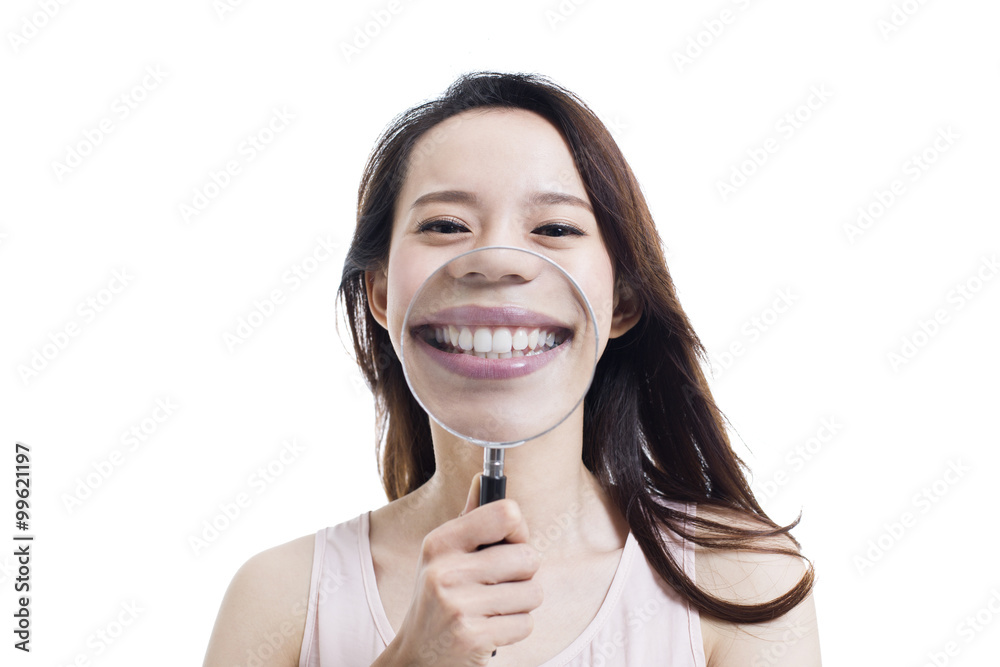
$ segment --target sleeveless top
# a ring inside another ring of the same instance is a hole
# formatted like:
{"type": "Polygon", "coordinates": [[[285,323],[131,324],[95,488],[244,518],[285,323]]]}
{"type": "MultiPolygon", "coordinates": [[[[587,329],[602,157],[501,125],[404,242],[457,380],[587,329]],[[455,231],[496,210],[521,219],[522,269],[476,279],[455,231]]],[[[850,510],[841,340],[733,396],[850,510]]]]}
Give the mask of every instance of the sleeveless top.
{"type": "MultiPolygon", "coordinates": [[[[653,570],[630,530],[614,577],[600,609],[581,635],[562,651],[538,667],[612,667],[623,666],[706,667],[699,614],[653,570]]],[[[369,667],[395,636],[378,593],[369,539],[370,511],[316,533],[308,606],[298,667],[369,667]]],[[[694,552],[688,543],[671,531],[663,531],[665,542],[688,576],[694,579],[694,552]]],[[[691,516],[693,505],[660,501],[691,516]]]]}

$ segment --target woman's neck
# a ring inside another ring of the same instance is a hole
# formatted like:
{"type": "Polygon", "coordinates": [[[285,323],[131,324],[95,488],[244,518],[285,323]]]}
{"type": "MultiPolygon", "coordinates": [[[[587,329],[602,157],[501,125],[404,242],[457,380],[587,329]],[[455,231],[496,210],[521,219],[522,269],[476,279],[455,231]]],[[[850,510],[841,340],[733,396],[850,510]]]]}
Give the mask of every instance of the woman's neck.
{"type": "MultiPolygon", "coordinates": [[[[528,525],[531,543],[548,558],[577,557],[581,554],[610,551],[622,548],[628,531],[627,523],[593,475],[582,463],[582,410],[578,410],[549,434],[505,451],[506,497],[516,501],[528,525]]],[[[413,544],[419,545],[425,535],[438,526],[458,516],[464,507],[474,475],[482,472],[484,449],[454,437],[432,423],[436,464],[435,474],[421,487],[392,505],[399,505],[398,528],[406,530],[413,544]]]]}

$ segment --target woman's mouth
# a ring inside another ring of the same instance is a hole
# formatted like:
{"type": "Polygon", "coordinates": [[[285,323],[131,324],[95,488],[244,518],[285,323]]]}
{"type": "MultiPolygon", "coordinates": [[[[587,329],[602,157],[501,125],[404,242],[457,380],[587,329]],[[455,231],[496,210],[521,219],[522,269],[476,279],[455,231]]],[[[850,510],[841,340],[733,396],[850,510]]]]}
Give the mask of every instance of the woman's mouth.
{"type": "Polygon", "coordinates": [[[564,356],[563,352],[572,347],[575,331],[566,321],[515,306],[481,307],[472,305],[448,308],[429,315],[416,318],[409,330],[410,339],[416,342],[417,357],[412,358],[410,371],[421,377],[430,377],[423,372],[433,372],[422,364],[422,358],[434,362],[432,366],[468,378],[487,380],[507,380],[531,374],[564,356]]]}
{"type": "Polygon", "coordinates": [[[572,335],[569,329],[551,326],[531,327],[517,327],[474,325],[434,324],[423,326],[416,334],[431,346],[446,353],[468,355],[488,359],[506,359],[539,355],[558,347],[572,335]]]}

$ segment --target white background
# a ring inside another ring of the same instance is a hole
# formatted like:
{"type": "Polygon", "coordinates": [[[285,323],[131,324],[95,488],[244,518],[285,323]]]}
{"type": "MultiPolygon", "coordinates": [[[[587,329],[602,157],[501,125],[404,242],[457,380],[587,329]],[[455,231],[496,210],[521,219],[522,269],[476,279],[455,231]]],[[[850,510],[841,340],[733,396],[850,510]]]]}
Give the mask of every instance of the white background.
{"type": "Polygon", "coordinates": [[[582,96],[612,129],[649,199],[683,305],[714,360],[712,387],[767,510],[780,522],[804,513],[796,533],[818,570],[816,589],[825,665],[923,665],[954,640],[954,656],[938,656],[938,664],[983,665],[999,652],[1000,577],[996,570],[997,338],[1000,281],[986,262],[1000,251],[996,198],[1000,5],[986,1],[905,3],[886,0],[819,3],[785,0],[656,4],[633,2],[402,2],[392,15],[386,2],[112,2],[50,3],[10,0],[0,16],[0,133],[0,407],[2,540],[12,546],[14,441],[28,443],[32,454],[32,654],[13,650],[13,546],[1,548],[3,664],[65,665],[80,657],[99,665],[200,664],[225,586],[250,555],[385,504],[376,471],[371,400],[336,329],[335,293],[352,228],[361,168],[378,134],[396,113],[441,92],[459,73],[476,69],[542,72],[582,96]],[[275,288],[286,298],[246,341],[230,350],[224,339],[275,288]],[[198,554],[188,541],[243,491],[252,503],[198,554]],[[230,159],[242,170],[190,221],[180,213],[230,159]],[[249,161],[240,144],[266,127],[276,108],[295,118],[249,161]],[[250,476],[276,458],[289,438],[305,449],[266,486],[251,486],[250,476]],[[132,602],[142,610],[110,647],[94,639],[132,602]],[[904,189],[865,229],[847,230],[898,179],[904,189]],[[349,58],[344,52],[375,11],[392,19],[349,58]],[[718,187],[740,169],[752,174],[724,200],[718,187]],[[296,265],[316,269],[296,288],[282,277],[296,265]],[[66,502],[89,477],[101,483],[72,508],[66,502]],[[328,260],[310,263],[319,238],[338,247],[328,260]],[[150,420],[159,399],[178,406],[162,424],[150,420]],[[145,426],[150,433],[132,450],[122,433],[145,426]],[[53,166],[76,150],[87,155],[69,172],[53,166]],[[117,449],[121,457],[106,480],[95,473],[117,449]],[[86,146],[104,118],[112,127],[95,147],[86,146]],[[743,162],[775,145],[762,166],[743,162]],[[784,290],[792,306],[769,310],[784,290]],[[979,631],[962,623],[981,610],[979,631]],[[112,279],[116,270],[130,276],[124,289],[112,279]],[[800,115],[794,132],[786,131],[788,113],[800,115]],[[911,171],[924,150],[933,163],[911,171]],[[87,299],[105,300],[91,318],[87,299]],[[135,106],[123,119],[121,95],[135,106]],[[734,342],[742,354],[722,357],[734,342]],[[73,323],[79,335],[59,337],[73,323]]]}

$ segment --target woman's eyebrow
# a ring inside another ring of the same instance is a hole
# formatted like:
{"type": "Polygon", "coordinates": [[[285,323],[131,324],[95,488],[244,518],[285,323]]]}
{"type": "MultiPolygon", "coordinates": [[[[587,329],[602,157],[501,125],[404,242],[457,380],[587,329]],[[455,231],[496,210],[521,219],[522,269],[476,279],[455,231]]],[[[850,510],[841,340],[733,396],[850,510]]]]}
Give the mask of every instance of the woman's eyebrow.
{"type": "Polygon", "coordinates": [[[567,193],[551,191],[540,191],[532,194],[528,200],[529,205],[534,206],[559,205],[571,205],[581,207],[592,213],[594,212],[590,203],[574,195],[567,193]]]}
{"type": "Polygon", "coordinates": [[[480,199],[476,194],[466,191],[450,190],[432,192],[422,195],[415,200],[411,207],[413,209],[425,204],[436,203],[458,203],[476,207],[480,206],[480,199]]]}
{"type": "MultiPolygon", "coordinates": [[[[477,208],[481,203],[480,199],[475,193],[457,190],[445,190],[426,193],[417,198],[412,205],[411,209],[430,203],[452,203],[465,204],[477,208]]],[[[570,205],[581,207],[593,214],[592,206],[586,201],[572,194],[552,191],[539,191],[531,194],[527,200],[527,206],[570,205]]]]}

